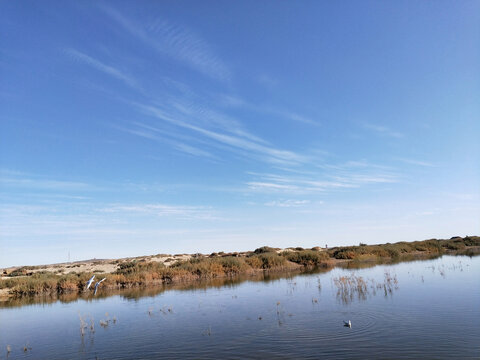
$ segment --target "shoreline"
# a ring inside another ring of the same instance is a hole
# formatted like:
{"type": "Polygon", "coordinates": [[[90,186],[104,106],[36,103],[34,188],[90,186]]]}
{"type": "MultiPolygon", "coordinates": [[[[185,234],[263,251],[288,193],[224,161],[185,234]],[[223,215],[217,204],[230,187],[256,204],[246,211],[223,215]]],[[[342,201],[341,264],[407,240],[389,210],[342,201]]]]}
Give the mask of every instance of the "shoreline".
{"type": "Polygon", "coordinates": [[[82,296],[86,292],[85,285],[88,279],[94,274],[98,280],[104,277],[108,278],[100,288],[101,293],[118,290],[181,284],[187,286],[203,280],[222,279],[235,279],[241,277],[254,277],[260,274],[291,273],[306,271],[310,269],[331,269],[338,266],[349,268],[357,268],[373,266],[380,264],[426,259],[446,255],[464,255],[471,256],[480,254],[480,237],[457,237],[446,240],[432,239],[418,242],[375,245],[364,245],[324,249],[317,247],[311,249],[295,248],[280,249],[264,247],[249,252],[237,253],[213,253],[209,255],[195,254],[168,255],[162,254],[150,256],[112,260],[95,260],[46,266],[9,268],[9,272],[0,279],[0,301],[4,302],[16,298],[46,296],[58,297],[64,295],[82,296]],[[80,269],[84,267],[92,270],[78,273],[73,269],[80,269]]]}

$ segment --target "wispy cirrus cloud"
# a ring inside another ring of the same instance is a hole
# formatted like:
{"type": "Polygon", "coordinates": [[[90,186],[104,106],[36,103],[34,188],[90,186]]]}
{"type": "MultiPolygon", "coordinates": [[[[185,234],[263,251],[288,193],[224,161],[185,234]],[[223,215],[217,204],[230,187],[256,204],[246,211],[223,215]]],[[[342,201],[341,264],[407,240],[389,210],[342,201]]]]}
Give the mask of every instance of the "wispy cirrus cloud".
{"type": "Polygon", "coordinates": [[[90,185],[86,183],[73,181],[68,181],[44,178],[45,177],[19,176],[14,176],[2,175],[0,172],[0,185],[4,188],[24,188],[42,190],[55,190],[59,191],[82,190],[91,189],[90,185]]]}
{"type": "Polygon", "coordinates": [[[266,87],[267,89],[271,90],[275,88],[279,85],[279,81],[276,79],[266,74],[262,74],[257,77],[257,81],[262,85],[266,87]]]}
{"type": "Polygon", "coordinates": [[[204,157],[210,158],[214,158],[216,157],[209,152],[205,150],[189,145],[182,143],[176,143],[174,146],[175,149],[179,151],[190,155],[204,157]]]}
{"type": "Polygon", "coordinates": [[[257,191],[257,190],[262,191],[268,191],[295,192],[299,192],[302,188],[290,181],[277,182],[271,181],[251,181],[247,183],[249,189],[257,191]]]}
{"type": "Polygon", "coordinates": [[[63,51],[75,60],[79,61],[91,67],[123,82],[127,85],[137,90],[141,90],[141,89],[138,83],[135,79],[119,69],[111,65],[108,65],[97,59],[80,51],[70,48],[68,48],[63,51]]]}
{"type": "Polygon", "coordinates": [[[212,209],[207,207],[193,206],[185,206],[162,204],[155,203],[157,204],[118,204],[112,205],[98,209],[99,212],[106,213],[120,213],[134,215],[132,214],[151,215],[161,217],[168,216],[172,216],[178,219],[212,219],[216,218],[213,213],[212,209]]]}
{"type": "Polygon", "coordinates": [[[207,150],[185,143],[187,142],[191,143],[196,141],[192,138],[179,133],[171,131],[169,132],[157,127],[138,122],[132,122],[124,126],[113,124],[112,127],[118,130],[153,141],[168,145],[175,150],[189,155],[203,157],[212,159],[216,159],[217,157],[207,150]]]}
{"type": "MultiPolygon", "coordinates": [[[[73,208],[70,202],[65,201],[64,203],[43,205],[30,205],[11,203],[0,204],[0,236],[7,241],[26,238],[33,245],[45,236],[49,237],[47,243],[53,243],[56,236],[60,243],[64,244],[66,239],[80,239],[84,241],[97,241],[105,236],[110,236],[115,239],[122,235],[130,242],[131,236],[137,236],[141,239],[143,234],[150,232],[162,235],[188,231],[192,231],[191,227],[179,228],[187,220],[190,224],[198,220],[200,225],[207,222],[214,223],[223,220],[213,208],[197,206],[150,203],[122,204],[98,204],[86,203],[76,204],[73,208]]],[[[197,232],[201,232],[202,228],[197,228],[197,232]]]]}
{"type": "Polygon", "coordinates": [[[214,106],[210,104],[205,100],[195,95],[189,95],[188,97],[184,98],[177,97],[169,98],[169,101],[161,103],[157,102],[153,105],[163,109],[168,109],[173,116],[184,118],[188,123],[188,119],[194,119],[196,125],[223,131],[243,137],[247,138],[253,141],[261,143],[266,143],[266,141],[255,135],[249,132],[245,129],[240,121],[220,111],[215,110],[214,106]]]}
{"type": "Polygon", "coordinates": [[[260,106],[250,105],[250,108],[262,113],[271,114],[277,117],[282,118],[299,123],[305,124],[313,126],[320,126],[321,124],[320,122],[309,117],[298,113],[283,109],[276,108],[269,106],[260,106]]]}
{"type": "Polygon", "coordinates": [[[300,115],[297,111],[293,111],[274,107],[270,105],[257,105],[247,101],[237,96],[231,95],[219,94],[215,97],[218,99],[219,104],[225,107],[241,108],[251,110],[265,115],[273,115],[277,118],[281,118],[290,120],[299,123],[315,126],[319,126],[322,124],[317,120],[316,120],[311,117],[301,114],[300,115]]]}
{"type": "Polygon", "coordinates": [[[371,130],[381,136],[385,136],[395,138],[403,138],[404,136],[405,135],[397,131],[393,130],[388,127],[381,125],[369,123],[363,123],[363,127],[369,130],[371,130]]]}
{"type": "Polygon", "coordinates": [[[436,167],[438,166],[432,163],[420,160],[415,159],[401,158],[395,158],[395,159],[404,163],[418,166],[425,167],[436,167]]]}
{"type": "Polygon", "coordinates": [[[268,175],[264,177],[264,181],[251,181],[246,183],[249,190],[256,192],[279,193],[304,194],[319,193],[335,190],[349,188],[354,188],[359,186],[349,183],[344,183],[340,181],[320,181],[290,177],[281,177],[277,176],[273,177],[268,175]]]}
{"type": "Polygon", "coordinates": [[[395,183],[399,181],[399,177],[394,171],[382,171],[372,168],[364,168],[336,169],[333,167],[328,170],[306,175],[285,173],[278,174],[272,173],[249,173],[256,179],[245,183],[250,191],[263,193],[292,194],[315,194],[359,188],[363,186],[395,183]]]}
{"type": "Polygon", "coordinates": [[[319,126],[321,124],[320,123],[312,119],[302,115],[295,113],[289,112],[285,112],[285,116],[290,119],[296,122],[298,122],[315,126],[319,126]]]}
{"type": "MultiPolygon", "coordinates": [[[[307,157],[289,150],[278,149],[265,140],[245,130],[240,121],[216,109],[209,102],[190,89],[187,85],[174,81],[166,81],[182,95],[173,95],[166,91],[161,103],[155,100],[151,100],[150,104],[135,104],[136,108],[143,112],[183,129],[187,129],[197,133],[194,137],[180,134],[185,131],[168,131],[145,123],[133,122],[128,126],[116,126],[117,128],[130,134],[157,141],[161,141],[170,145],[176,150],[194,156],[200,156],[213,159],[215,156],[210,149],[205,149],[205,146],[223,150],[227,149],[238,153],[243,156],[256,158],[270,163],[282,164],[295,164],[307,162],[307,157]],[[201,146],[194,146],[192,142],[201,143],[201,146]],[[179,141],[179,137],[188,139],[188,141],[179,141]],[[202,135],[204,139],[198,139],[198,133],[202,135]]],[[[108,65],[84,53],[74,49],[66,49],[67,53],[74,58],[110,76],[123,81],[143,94],[135,80],[118,69],[108,65]]],[[[109,9],[111,15],[115,17],[131,32],[143,37],[145,33],[130,22],[115,10],[109,9]]],[[[314,121],[295,113],[275,111],[271,110],[268,112],[300,122],[318,125],[314,121]]],[[[238,98],[228,98],[229,103],[234,102],[239,106],[245,106],[245,102],[238,98]]]]}
{"type": "Polygon", "coordinates": [[[311,202],[308,200],[297,200],[289,199],[287,200],[276,200],[267,202],[264,204],[265,206],[274,207],[288,208],[293,207],[302,207],[307,205],[311,202]]]}
{"type": "Polygon", "coordinates": [[[115,9],[107,6],[100,6],[103,11],[126,31],[160,53],[165,54],[210,77],[222,81],[229,81],[231,77],[231,72],[227,65],[216,55],[211,45],[199,35],[186,27],[169,22],[165,19],[158,19],[146,26],[137,23],[115,9]]]}
{"type": "MultiPolygon", "coordinates": [[[[214,130],[210,129],[206,126],[200,126],[191,122],[192,116],[188,117],[183,114],[164,108],[157,106],[140,104],[136,104],[137,108],[144,113],[176,127],[191,131],[196,136],[201,135],[203,141],[208,143],[208,146],[239,152],[244,156],[261,160],[269,163],[282,164],[288,164],[292,165],[307,162],[307,157],[292,151],[275,148],[267,142],[255,136],[249,134],[236,128],[221,127],[214,130]]],[[[154,126],[149,125],[151,131],[157,131],[154,126]]],[[[145,137],[144,130],[141,135],[145,137]]]]}

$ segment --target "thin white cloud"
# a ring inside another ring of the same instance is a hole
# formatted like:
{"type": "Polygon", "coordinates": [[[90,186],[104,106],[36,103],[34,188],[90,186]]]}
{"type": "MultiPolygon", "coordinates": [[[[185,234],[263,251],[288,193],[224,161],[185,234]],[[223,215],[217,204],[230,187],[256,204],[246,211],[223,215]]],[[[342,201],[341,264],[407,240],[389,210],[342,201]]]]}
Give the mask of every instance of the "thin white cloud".
{"type": "Polygon", "coordinates": [[[444,195],[456,200],[465,201],[477,201],[477,199],[480,199],[480,192],[476,193],[457,193],[445,192],[444,195]]]}
{"type": "Polygon", "coordinates": [[[88,184],[80,182],[67,181],[48,179],[42,178],[12,177],[2,176],[0,179],[0,184],[4,187],[27,188],[33,189],[56,190],[83,190],[91,188],[88,184]]]}
{"type": "Polygon", "coordinates": [[[401,133],[393,130],[385,126],[369,123],[363,123],[363,127],[367,129],[371,130],[382,136],[384,136],[396,138],[402,138],[405,136],[401,133]]]}
{"type": "Polygon", "coordinates": [[[250,103],[243,99],[239,97],[230,95],[217,95],[218,101],[220,104],[226,107],[236,107],[251,110],[263,114],[272,115],[286,119],[296,122],[310,125],[315,126],[320,126],[321,124],[319,121],[315,120],[310,117],[303,115],[299,114],[298,112],[274,107],[270,105],[258,105],[250,103]]]}
{"type": "Polygon", "coordinates": [[[211,45],[200,36],[186,27],[171,23],[164,19],[159,19],[149,25],[148,28],[136,23],[128,18],[120,12],[110,7],[102,6],[101,8],[109,17],[117,22],[123,29],[160,53],[168,55],[175,59],[180,61],[192,68],[212,78],[223,81],[228,81],[231,77],[231,73],[228,67],[214,52],[211,45]]]}
{"type": "Polygon", "coordinates": [[[249,190],[254,192],[269,193],[300,194],[311,194],[359,188],[363,186],[395,183],[399,181],[399,176],[392,172],[381,171],[375,168],[367,169],[351,169],[349,170],[332,168],[325,172],[312,173],[307,175],[277,174],[265,173],[267,174],[249,173],[257,179],[246,183],[249,190]]]}
{"type": "Polygon", "coordinates": [[[234,108],[243,107],[247,104],[246,103],[243,99],[237,96],[225,94],[217,94],[216,98],[217,97],[219,101],[219,104],[224,107],[232,107],[234,108]]]}
{"type": "MultiPolygon", "coordinates": [[[[256,142],[267,143],[266,141],[246,131],[238,120],[228,115],[214,110],[212,106],[208,105],[205,100],[198,98],[198,96],[190,95],[187,101],[177,98],[170,99],[169,104],[173,110],[177,113],[177,116],[181,116],[187,119],[194,119],[196,125],[206,126],[215,129],[219,129],[223,131],[247,138],[256,142]]],[[[165,107],[165,104],[159,104],[158,106],[165,107]]]]}
{"type": "Polygon", "coordinates": [[[204,157],[213,158],[215,157],[209,152],[190,145],[185,144],[181,143],[176,143],[174,146],[177,150],[191,155],[204,157]]]}
{"type": "Polygon", "coordinates": [[[137,81],[117,68],[106,64],[84,53],[72,48],[67,48],[69,49],[65,49],[65,52],[74,59],[79,61],[96,69],[97,70],[102,72],[123,82],[127,85],[137,90],[140,90],[140,86],[139,86],[137,81]]]}
{"type": "Polygon", "coordinates": [[[165,234],[174,231],[190,231],[191,228],[181,230],[178,226],[186,221],[213,222],[223,221],[212,208],[195,206],[184,206],[161,204],[106,204],[102,205],[86,204],[76,204],[73,208],[71,203],[67,202],[61,204],[37,205],[7,204],[0,204],[0,235],[3,239],[12,241],[19,239],[32,243],[45,236],[49,237],[49,242],[55,241],[48,236],[63,236],[57,239],[62,243],[67,239],[83,238],[83,240],[101,238],[105,235],[113,236],[122,234],[140,237],[146,231],[165,232],[165,234]]]}
{"type": "Polygon", "coordinates": [[[265,74],[262,74],[257,77],[257,81],[262,85],[266,87],[267,89],[271,90],[275,88],[279,85],[279,81],[270,76],[265,74]]]}
{"type": "Polygon", "coordinates": [[[271,182],[265,182],[253,181],[247,183],[248,187],[252,190],[257,190],[264,191],[262,190],[275,191],[299,191],[300,189],[298,186],[294,185],[290,185],[282,184],[271,182]]]}
{"type": "Polygon", "coordinates": [[[321,124],[320,123],[305,116],[297,114],[298,113],[291,113],[287,112],[286,111],[285,116],[294,121],[315,126],[319,126],[321,124]]]}
{"type": "Polygon", "coordinates": [[[310,203],[310,201],[308,200],[297,200],[290,199],[286,200],[277,200],[268,202],[264,204],[265,206],[274,207],[288,208],[293,207],[301,207],[306,205],[310,203]]]}
{"type": "Polygon", "coordinates": [[[182,206],[162,204],[137,204],[129,205],[122,204],[118,205],[113,205],[102,208],[97,211],[107,213],[115,213],[151,215],[162,217],[167,216],[171,216],[182,219],[187,219],[191,218],[200,219],[214,219],[215,217],[211,208],[195,206],[182,206]]]}
{"type": "Polygon", "coordinates": [[[350,174],[349,176],[339,177],[337,179],[344,182],[346,184],[350,184],[353,186],[358,186],[362,184],[369,184],[390,183],[394,183],[398,182],[398,176],[391,174],[377,174],[374,173],[370,174],[350,174]]]}
{"type": "Polygon", "coordinates": [[[407,164],[415,165],[425,167],[436,167],[436,165],[432,163],[424,161],[412,159],[402,158],[396,158],[396,160],[400,161],[407,164]]]}
{"type": "Polygon", "coordinates": [[[133,122],[128,126],[124,126],[112,125],[112,127],[118,130],[137,136],[169,145],[173,149],[186,154],[213,159],[217,158],[210,152],[175,139],[178,137],[184,141],[194,141],[194,139],[175,132],[168,132],[146,124],[137,122],[133,122]]]}
{"type": "Polygon", "coordinates": [[[433,211],[418,211],[420,212],[416,212],[415,211],[414,216],[431,216],[435,214],[437,212],[433,211]]]}
{"type": "Polygon", "coordinates": [[[145,129],[139,128],[130,128],[119,126],[113,126],[117,129],[132,134],[130,135],[135,135],[141,137],[151,140],[159,141],[163,139],[154,133],[151,131],[145,129]]]}
{"type": "Polygon", "coordinates": [[[138,108],[144,112],[156,118],[182,128],[187,129],[202,135],[206,138],[214,141],[211,145],[220,144],[225,145],[231,148],[244,151],[251,156],[270,163],[285,164],[297,164],[307,162],[307,157],[288,150],[277,149],[264,143],[260,143],[252,139],[243,137],[236,134],[228,134],[224,132],[214,131],[192,124],[186,120],[176,116],[165,110],[154,106],[137,104],[138,108]]]}
{"type": "Polygon", "coordinates": [[[305,124],[313,126],[320,126],[321,124],[320,122],[313,119],[307,116],[299,114],[300,113],[290,111],[285,109],[276,108],[271,106],[263,106],[249,105],[250,109],[263,113],[269,114],[299,123],[305,124]]]}

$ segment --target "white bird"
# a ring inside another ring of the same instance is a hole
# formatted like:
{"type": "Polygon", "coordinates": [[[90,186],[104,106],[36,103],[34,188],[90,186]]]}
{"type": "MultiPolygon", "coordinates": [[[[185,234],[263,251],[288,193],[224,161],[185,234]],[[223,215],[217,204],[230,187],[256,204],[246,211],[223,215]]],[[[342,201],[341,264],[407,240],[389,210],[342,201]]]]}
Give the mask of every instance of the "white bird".
{"type": "Polygon", "coordinates": [[[105,278],[103,278],[103,279],[96,283],[94,289],[94,294],[95,296],[98,288],[98,287],[102,281],[103,283],[103,281],[107,279],[105,278]]]}
{"type": "Polygon", "coordinates": [[[344,321],[344,326],[347,327],[351,328],[352,326],[352,325],[350,320],[346,321],[344,321]]]}
{"type": "Polygon", "coordinates": [[[86,289],[90,289],[89,288],[93,282],[94,281],[95,275],[93,275],[88,281],[86,285],[87,285],[86,289]]]}

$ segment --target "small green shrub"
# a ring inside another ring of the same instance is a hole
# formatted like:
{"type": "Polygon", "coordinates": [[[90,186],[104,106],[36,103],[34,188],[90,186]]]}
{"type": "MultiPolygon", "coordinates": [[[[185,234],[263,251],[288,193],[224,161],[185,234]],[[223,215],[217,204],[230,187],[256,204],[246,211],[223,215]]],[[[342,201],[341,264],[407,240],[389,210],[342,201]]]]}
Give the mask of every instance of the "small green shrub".
{"type": "Polygon", "coordinates": [[[310,250],[301,250],[303,251],[290,252],[292,251],[282,253],[282,256],[286,258],[289,261],[300,264],[306,266],[315,266],[319,265],[323,262],[329,258],[327,253],[318,252],[310,250]]]}
{"type": "Polygon", "coordinates": [[[276,251],[275,249],[267,246],[263,246],[263,247],[258,248],[254,250],[254,253],[257,254],[271,253],[275,253],[276,251]]]}
{"type": "Polygon", "coordinates": [[[265,269],[270,269],[272,268],[284,266],[286,264],[286,260],[284,256],[280,256],[275,252],[265,252],[267,253],[262,253],[258,255],[257,255],[262,263],[262,268],[265,269]]]}

